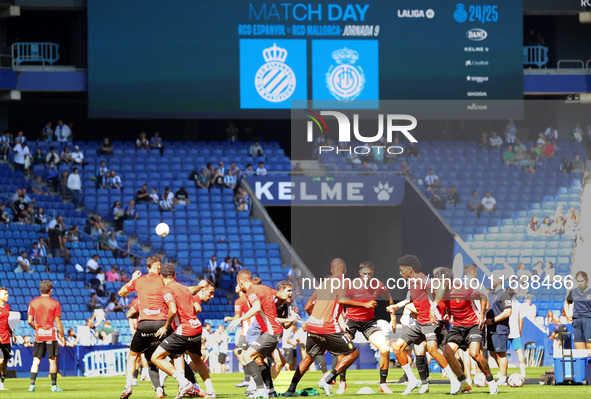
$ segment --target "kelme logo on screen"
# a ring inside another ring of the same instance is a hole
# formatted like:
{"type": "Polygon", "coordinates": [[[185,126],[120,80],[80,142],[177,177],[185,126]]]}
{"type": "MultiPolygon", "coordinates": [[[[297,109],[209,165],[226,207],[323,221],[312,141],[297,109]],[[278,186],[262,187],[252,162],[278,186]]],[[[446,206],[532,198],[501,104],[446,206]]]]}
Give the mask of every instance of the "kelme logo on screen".
{"type": "Polygon", "coordinates": [[[487,33],[485,30],[478,28],[473,28],[475,29],[471,29],[466,32],[466,37],[471,40],[474,41],[481,41],[486,39],[487,37],[487,33]]]}
{"type": "Polygon", "coordinates": [[[255,86],[258,93],[266,100],[272,102],[280,102],[286,100],[294,93],[296,86],[296,77],[293,71],[285,62],[287,58],[288,54],[287,50],[279,47],[274,43],[272,47],[263,50],[263,56],[266,63],[259,68],[255,76],[255,86]]]}
{"type": "Polygon", "coordinates": [[[456,10],[454,12],[453,16],[456,22],[461,23],[465,22],[466,21],[468,17],[468,13],[465,9],[465,5],[459,2],[456,6],[456,10]]]}
{"type": "Polygon", "coordinates": [[[366,79],[363,70],[359,65],[355,65],[359,58],[359,54],[356,50],[344,48],[332,52],[332,57],[336,62],[337,65],[332,65],[326,74],[326,81],[327,87],[330,92],[338,101],[345,102],[350,102],[360,95],[364,87],[366,79]]]}
{"type": "MultiPolygon", "coordinates": [[[[376,134],[367,136],[361,133],[359,114],[352,114],[353,122],[352,124],[348,116],[341,112],[335,111],[321,111],[318,113],[310,110],[306,110],[309,114],[307,124],[307,142],[314,142],[314,127],[316,125],[321,135],[328,133],[327,125],[323,116],[330,116],[335,118],[338,125],[338,139],[336,140],[341,146],[354,140],[363,143],[381,143],[385,132],[386,138],[385,143],[392,143],[394,138],[394,133],[402,133],[409,141],[414,143],[418,142],[410,132],[417,126],[417,119],[411,115],[399,114],[377,114],[377,120],[378,130],[376,134]],[[401,120],[407,122],[406,124],[400,124],[401,120]]],[[[382,151],[392,154],[400,154],[405,150],[399,146],[378,145],[374,146],[364,145],[346,148],[340,148],[337,146],[321,145],[319,148],[319,154],[333,152],[337,154],[345,152],[360,154],[366,154],[373,151],[382,151]]],[[[365,122],[366,129],[375,124],[365,122]]]]}

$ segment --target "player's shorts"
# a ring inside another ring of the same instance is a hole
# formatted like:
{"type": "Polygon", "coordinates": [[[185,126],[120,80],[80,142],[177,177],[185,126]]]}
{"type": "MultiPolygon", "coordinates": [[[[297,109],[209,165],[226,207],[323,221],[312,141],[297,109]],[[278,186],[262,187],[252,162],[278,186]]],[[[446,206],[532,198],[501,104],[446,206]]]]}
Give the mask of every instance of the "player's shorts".
{"type": "Polygon", "coordinates": [[[9,343],[5,344],[0,344],[0,359],[7,361],[12,358],[11,351],[11,344],[9,343]]]}
{"type": "Polygon", "coordinates": [[[284,356],[287,364],[292,364],[295,359],[297,358],[296,349],[292,348],[284,348],[284,356]]]}
{"type": "MultiPolygon", "coordinates": [[[[159,346],[167,352],[174,355],[180,355],[187,352],[200,356],[202,355],[201,350],[201,334],[193,336],[185,336],[173,333],[163,339],[159,346]]],[[[147,360],[151,360],[148,357],[147,360]]]]}
{"type": "Polygon", "coordinates": [[[130,350],[137,353],[143,353],[148,361],[149,361],[156,348],[163,342],[164,338],[172,334],[172,330],[168,331],[165,337],[160,338],[156,338],[155,333],[166,324],[165,320],[143,320],[138,323],[137,329],[131,341],[130,350]]]}
{"type": "Polygon", "coordinates": [[[591,319],[587,318],[580,318],[578,319],[574,319],[572,324],[573,330],[573,336],[574,342],[578,342],[591,343],[591,319]]]}
{"type": "Polygon", "coordinates": [[[261,335],[261,331],[257,329],[252,329],[251,331],[250,327],[246,332],[245,336],[245,340],[247,344],[247,346],[251,346],[261,335]]]}
{"type": "Polygon", "coordinates": [[[518,350],[519,349],[523,349],[523,347],[521,337],[518,337],[514,338],[508,338],[508,349],[518,350]]]}
{"type": "Polygon", "coordinates": [[[380,327],[377,324],[376,320],[374,319],[367,321],[359,321],[347,319],[345,320],[347,328],[352,332],[354,338],[357,331],[361,331],[365,338],[369,340],[370,335],[377,331],[382,331],[380,327]]]}
{"type": "Polygon", "coordinates": [[[256,350],[263,358],[270,357],[277,346],[281,339],[281,335],[272,335],[268,333],[262,333],[250,346],[256,350]]]}
{"type": "Polygon", "coordinates": [[[452,342],[458,344],[459,348],[463,350],[466,350],[472,342],[477,342],[482,345],[484,337],[484,331],[479,328],[478,324],[466,327],[467,326],[452,326],[447,335],[446,343],[452,342]]]}
{"type": "Polygon", "coordinates": [[[442,324],[421,324],[417,322],[409,326],[402,334],[400,338],[408,345],[415,344],[419,344],[425,341],[435,341],[439,344],[444,341],[445,338],[443,332],[443,328],[442,324]]]}
{"type": "Polygon", "coordinates": [[[55,357],[59,356],[59,346],[57,341],[40,341],[34,343],[33,353],[33,357],[44,358],[47,353],[47,358],[55,357]]]}
{"type": "Polygon", "coordinates": [[[306,343],[306,351],[311,358],[313,358],[319,355],[323,355],[327,351],[334,355],[346,355],[354,352],[356,348],[349,334],[345,332],[340,332],[325,334],[312,333],[308,331],[308,335],[306,343]]]}
{"type": "Polygon", "coordinates": [[[218,362],[223,365],[224,363],[225,365],[227,355],[225,354],[227,353],[220,353],[218,356],[218,362]]]}
{"type": "Polygon", "coordinates": [[[497,334],[487,333],[487,347],[488,351],[501,352],[506,352],[507,348],[508,338],[508,334],[497,334]]]}
{"type": "Polygon", "coordinates": [[[240,335],[236,344],[236,349],[245,351],[246,350],[247,350],[249,345],[246,340],[245,335],[240,335]]]}

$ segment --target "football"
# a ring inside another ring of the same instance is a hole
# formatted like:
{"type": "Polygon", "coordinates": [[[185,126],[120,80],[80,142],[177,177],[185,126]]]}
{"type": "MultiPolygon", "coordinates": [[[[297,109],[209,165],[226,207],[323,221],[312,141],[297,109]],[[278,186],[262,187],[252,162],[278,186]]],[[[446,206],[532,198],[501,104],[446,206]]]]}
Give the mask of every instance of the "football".
{"type": "Polygon", "coordinates": [[[524,383],[524,378],[519,374],[515,373],[511,375],[510,375],[507,381],[509,386],[514,387],[522,387],[524,383]]]}
{"type": "Polygon", "coordinates": [[[486,376],[482,373],[479,373],[475,375],[473,379],[473,384],[477,386],[478,387],[485,387],[487,384],[486,376]]]}
{"type": "Polygon", "coordinates": [[[155,229],[157,235],[161,237],[164,237],[168,235],[170,231],[170,230],[169,226],[165,223],[161,223],[157,225],[155,229]]]}

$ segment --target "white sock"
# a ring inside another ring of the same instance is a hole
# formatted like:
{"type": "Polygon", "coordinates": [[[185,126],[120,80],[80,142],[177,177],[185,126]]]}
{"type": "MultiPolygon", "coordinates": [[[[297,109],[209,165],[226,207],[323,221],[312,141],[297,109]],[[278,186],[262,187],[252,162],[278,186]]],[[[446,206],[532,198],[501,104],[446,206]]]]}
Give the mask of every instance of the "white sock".
{"type": "MultiPolygon", "coordinates": [[[[215,392],[213,387],[211,379],[208,379],[204,381],[206,389],[206,393],[211,394],[215,392]]],[[[256,389],[256,384],[255,387],[256,389]]]]}
{"type": "Polygon", "coordinates": [[[168,376],[169,375],[161,370],[159,370],[159,374],[160,386],[164,386],[166,379],[168,376]]]}
{"type": "Polygon", "coordinates": [[[498,380],[500,382],[506,382],[507,376],[500,376],[498,380]]]}
{"type": "Polygon", "coordinates": [[[520,366],[520,370],[523,377],[524,376],[526,375],[525,369],[525,365],[526,364],[522,363],[518,366],[520,366]]]}
{"type": "Polygon", "coordinates": [[[179,386],[185,386],[188,380],[185,378],[184,374],[184,370],[177,370],[172,376],[179,384],[179,386]]]}
{"type": "Polygon", "coordinates": [[[247,389],[250,390],[255,390],[256,388],[256,384],[253,377],[252,376],[249,380],[249,385],[247,389]]]}
{"type": "Polygon", "coordinates": [[[402,366],[402,368],[406,375],[410,383],[411,382],[416,382],[417,380],[417,379],[412,371],[411,367],[409,364],[405,364],[407,365],[402,366]]]}
{"type": "Polygon", "coordinates": [[[133,382],[133,375],[129,376],[127,376],[126,379],[126,388],[131,388],[133,383],[132,380],[133,382]]]}
{"type": "Polygon", "coordinates": [[[457,380],[457,378],[451,369],[449,365],[444,368],[443,369],[443,370],[446,374],[449,377],[450,381],[457,380]]]}

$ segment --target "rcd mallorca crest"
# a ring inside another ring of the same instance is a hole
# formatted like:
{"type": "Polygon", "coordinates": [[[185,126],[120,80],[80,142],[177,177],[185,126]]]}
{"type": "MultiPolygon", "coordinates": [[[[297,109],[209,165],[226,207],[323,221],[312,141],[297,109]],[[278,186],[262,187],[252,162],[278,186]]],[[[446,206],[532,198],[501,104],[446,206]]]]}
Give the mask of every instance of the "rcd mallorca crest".
{"type": "Polygon", "coordinates": [[[296,86],[296,77],[293,71],[285,62],[287,58],[288,54],[287,50],[279,47],[274,43],[272,47],[264,49],[262,53],[266,63],[259,68],[255,76],[255,87],[257,91],[265,100],[276,103],[286,100],[293,94],[296,86]]]}
{"type": "Polygon", "coordinates": [[[344,102],[348,102],[353,100],[360,95],[364,87],[365,81],[365,76],[362,68],[355,64],[359,58],[359,52],[345,48],[332,52],[332,58],[336,61],[337,65],[332,65],[326,74],[326,79],[327,87],[333,96],[338,100],[344,102]]]}

